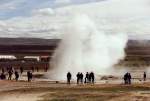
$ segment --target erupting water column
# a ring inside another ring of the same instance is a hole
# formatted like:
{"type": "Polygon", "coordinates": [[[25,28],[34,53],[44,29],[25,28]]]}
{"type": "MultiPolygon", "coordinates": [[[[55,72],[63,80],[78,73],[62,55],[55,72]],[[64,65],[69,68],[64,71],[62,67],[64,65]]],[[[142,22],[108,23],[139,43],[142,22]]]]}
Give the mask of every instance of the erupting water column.
{"type": "Polygon", "coordinates": [[[78,72],[84,72],[82,73],[94,71],[96,75],[97,74],[103,74],[107,72],[107,70],[108,70],[121,59],[124,57],[124,49],[126,45],[127,39],[127,38],[126,34],[119,33],[111,34],[106,33],[102,31],[98,31],[93,21],[90,20],[88,16],[84,15],[80,15],[76,17],[75,17],[68,26],[69,27],[64,28],[64,35],[61,42],[58,47],[54,54],[51,64],[52,69],[50,70],[49,75],[50,77],[56,80],[65,80],[66,78],[66,74],[69,70],[74,76],[78,72]]]}

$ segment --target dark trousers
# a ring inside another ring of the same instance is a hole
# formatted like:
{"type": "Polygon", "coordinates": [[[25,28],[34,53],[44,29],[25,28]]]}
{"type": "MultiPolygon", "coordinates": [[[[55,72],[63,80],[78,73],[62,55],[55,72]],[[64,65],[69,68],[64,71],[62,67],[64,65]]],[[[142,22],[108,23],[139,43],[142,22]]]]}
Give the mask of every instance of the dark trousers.
{"type": "Polygon", "coordinates": [[[69,78],[67,78],[67,83],[70,84],[71,79],[69,78]]]}

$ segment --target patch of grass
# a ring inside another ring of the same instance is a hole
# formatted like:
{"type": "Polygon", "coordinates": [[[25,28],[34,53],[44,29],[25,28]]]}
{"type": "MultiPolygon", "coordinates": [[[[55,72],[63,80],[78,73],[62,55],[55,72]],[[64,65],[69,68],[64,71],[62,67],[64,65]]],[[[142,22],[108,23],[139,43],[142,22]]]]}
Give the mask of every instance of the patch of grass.
{"type": "MultiPolygon", "coordinates": [[[[149,87],[137,86],[122,86],[106,87],[97,87],[94,86],[90,87],[79,87],[65,88],[61,88],[57,89],[56,87],[55,91],[53,88],[53,93],[48,93],[42,96],[41,95],[42,100],[39,101],[104,101],[119,97],[126,95],[130,94],[129,93],[129,92],[134,91],[145,91],[150,90],[150,88],[149,87]]],[[[48,89],[51,91],[52,91],[52,89],[48,89]]]]}
{"type": "Polygon", "coordinates": [[[53,93],[49,93],[41,97],[44,99],[40,100],[41,101],[103,101],[111,99],[120,96],[118,95],[123,95],[121,94],[106,93],[98,92],[93,92],[95,93],[89,92],[84,93],[77,91],[73,92],[56,92],[52,94],[53,93]]]}
{"type": "Polygon", "coordinates": [[[9,93],[14,92],[24,93],[24,94],[28,93],[49,92],[41,97],[42,100],[38,100],[41,101],[105,101],[120,97],[127,95],[130,95],[130,92],[142,91],[146,91],[150,90],[150,88],[149,86],[137,85],[126,86],[122,85],[93,85],[85,85],[81,86],[63,86],[57,87],[33,87],[17,89],[6,91],[5,90],[6,94],[8,91],[9,93]]]}

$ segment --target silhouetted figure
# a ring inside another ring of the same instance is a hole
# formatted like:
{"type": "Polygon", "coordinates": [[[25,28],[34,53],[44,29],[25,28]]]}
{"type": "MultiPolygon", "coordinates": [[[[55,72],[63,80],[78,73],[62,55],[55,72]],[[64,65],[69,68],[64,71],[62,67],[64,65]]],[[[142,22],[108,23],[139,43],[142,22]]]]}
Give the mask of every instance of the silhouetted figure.
{"type": "Polygon", "coordinates": [[[5,71],[4,67],[3,69],[2,67],[2,73],[6,72],[5,71]]]}
{"type": "Polygon", "coordinates": [[[19,74],[16,70],[15,72],[15,79],[17,82],[19,78],[19,74]]]}
{"type": "Polygon", "coordinates": [[[34,67],[32,65],[31,69],[33,73],[34,71],[34,67]]]}
{"type": "Polygon", "coordinates": [[[30,80],[32,80],[33,76],[32,72],[30,72],[30,80]]]}
{"type": "Polygon", "coordinates": [[[144,72],[143,76],[143,80],[146,81],[146,72],[144,72]]]}
{"type": "Polygon", "coordinates": [[[28,81],[29,83],[32,79],[32,74],[29,70],[27,73],[28,81]]]}
{"type": "Polygon", "coordinates": [[[7,73],[9,71],[9,67],[7,67],[7,73]]]}
{"type": "Polygon", "coordinates": [[[1,73],[0,78],[1,76],[1,80],[5,80],[6,79],[6,75],[3,73],[1,73]]]}
{"type": "Polygon", "coordinates": [[[78,72],[76,76],[77,78],[77,84],[79,84],[80,76],[80,72],[78,72]]]}
{"type": "Polygon", "coordinates": [[[124,84],[128,84],[128,73],[125,73],[124,78],[124,84]]]}
{"type": "Polygon", "coordinates": [[[39,68],[37,66],[36,68],[37,72],[39,72],[39,68]]]}
{"type": "Polygon", "coordinates": [[[83,75],[84,74],[80,73],[80,81],[82,85],[83,83],[83,75]]]}
{"type": "Polygon", "coordinates": [[[24,70],[23,71],[23,67],[20,67],[20,73],[22,74],[24,70]]]}
{"type": "Polygon", "coordinates": [[[45,70],[46,73],[48,71],[48,67],[46,65],[45,70]]]}
{"type": "Polygon", "coordinates": [[[124,80],[125,84],[131,84],[131,78],[132,80],[131,74],[127,72],[124,76],[124,80]]]}
{"type": "Polygon", "coordinates": [[[85,79],[85,83],[89,83],[89,73],[87,71],[85,79]]]}
{"type": "Polygon", "coordinates": [[[128,78],[129,84],[131,84],[131,80],[132,78],[130,73],[128,73],[128,78]]]}
{"type": "Polygon", "coordinates": [[[93,72],[92,71],[89,75],[90,83],[93,83],[93,85],[95,81],[95,77],[93,72]]]}
{"type": "Polygon", "coordinates": [[[72,76],[70,72],[68,72],[67,75],[67,83],[70,84],[71,78],[72,76]]]}
{"type": "Polygon", "coordinates": [[[13,71],[10,67],[10,70],[8,72],[8,80],[11,80],[12,78],[13,71]]]}

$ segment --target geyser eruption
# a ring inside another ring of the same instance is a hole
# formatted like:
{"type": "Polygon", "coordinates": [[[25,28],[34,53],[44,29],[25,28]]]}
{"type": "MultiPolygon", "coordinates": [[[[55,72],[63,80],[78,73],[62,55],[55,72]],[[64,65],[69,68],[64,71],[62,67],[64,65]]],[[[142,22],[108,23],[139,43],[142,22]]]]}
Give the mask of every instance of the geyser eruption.
{"type": "Polygon", "coordinates": [[[127,39],[127,38],[126,34],[118,33],[106,33],[103,31],[99,31],[94,23],[88,16],[84,15],[77,15],[65,29],[64,27],[64,35],[61,42],[58,47],[54,54],[51,64],[52,69],[50,71],[50,77],[51,77],[58,80],[65,80],[66,76],[66,74],[69,70],[74,76],[78,72],[84,72],[82,73],[94,71],[96,75],[97,74],[102,74],[107,73],[106,71],[108,70],[121,59],[124,57],[124,49],[126,45],[127,39]]]}

